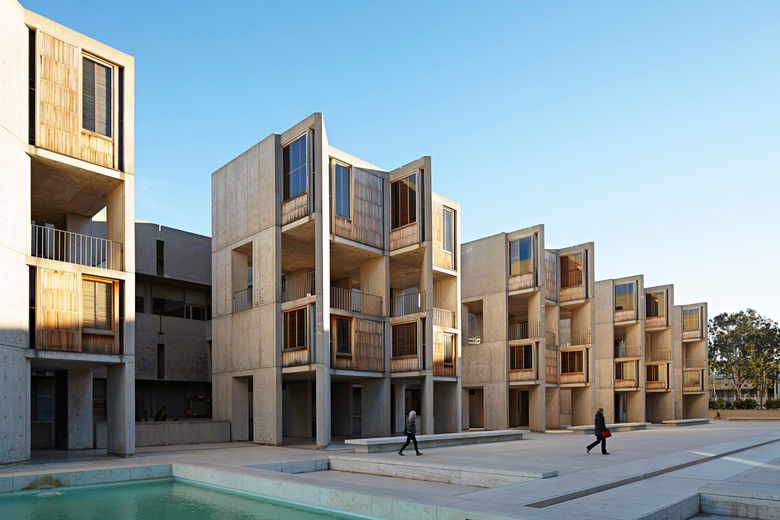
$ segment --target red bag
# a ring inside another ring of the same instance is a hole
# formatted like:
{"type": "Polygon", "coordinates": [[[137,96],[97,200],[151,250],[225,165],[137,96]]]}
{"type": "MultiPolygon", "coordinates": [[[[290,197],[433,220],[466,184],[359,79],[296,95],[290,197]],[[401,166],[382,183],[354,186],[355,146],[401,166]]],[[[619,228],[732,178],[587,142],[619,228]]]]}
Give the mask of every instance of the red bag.
{"type": "Polygon", "coordinates": [[[603,438],[607,438],[611,437],[611,433],[609,429],[606,429],[602,430],[601,434],[603,438]]]}

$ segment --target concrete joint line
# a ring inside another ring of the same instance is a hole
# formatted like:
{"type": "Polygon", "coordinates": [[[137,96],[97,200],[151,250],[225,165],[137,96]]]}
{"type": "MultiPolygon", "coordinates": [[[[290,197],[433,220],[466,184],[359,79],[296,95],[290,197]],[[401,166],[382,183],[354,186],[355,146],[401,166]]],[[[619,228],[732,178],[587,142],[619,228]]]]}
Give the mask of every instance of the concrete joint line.
{"type": "Polygon", "coordinates": [[[655,477],[725,457],[738,453],[770,444],[780,441],[780,438],[771,440],[696,460],[675,465],[670,467],[596,486],[531,503],[524,504],[524,506],[536,508],[542,508],[566,502],[612,489],[655,477]]]}

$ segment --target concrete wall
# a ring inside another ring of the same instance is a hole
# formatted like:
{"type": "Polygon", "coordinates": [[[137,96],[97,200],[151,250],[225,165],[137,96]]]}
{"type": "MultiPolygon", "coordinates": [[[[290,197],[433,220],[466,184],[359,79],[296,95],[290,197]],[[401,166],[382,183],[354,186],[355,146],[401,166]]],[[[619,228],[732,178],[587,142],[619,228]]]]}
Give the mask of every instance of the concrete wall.
{"type": "Polygon", "coordinates": [[[204,236],[150,223],[136,222],[135,226],[136,236],[136,273],[157,276],[157,240],[164,242],[164,277],[171,279],[184,281],[207,285],[211,285],[211,238],[204,236]]]}

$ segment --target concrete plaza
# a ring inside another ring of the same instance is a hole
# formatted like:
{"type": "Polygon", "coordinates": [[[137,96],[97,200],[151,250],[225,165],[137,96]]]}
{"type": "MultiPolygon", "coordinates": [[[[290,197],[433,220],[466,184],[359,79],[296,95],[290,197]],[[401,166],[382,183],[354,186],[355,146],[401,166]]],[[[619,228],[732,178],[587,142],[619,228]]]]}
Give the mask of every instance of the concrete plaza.
{"type": "MultiPolygon", "coordinates": [[[[53,475],[68,485],[70,474],[100,469],[104,479],[93,479],[89,482],[127,480],[120,472],[142,466],[170,465],[177,468],[171,475],[287,499],[384,518],[594,518],[689,518],[699,512],[699,504],[709,500],[699,494],[702,488],[709,496],[721,494],[741,497],[742,502],[759,501],[762,518],[780,518],[780,428],[777,422],[735,423],[719,421],[709,425],[682,427],[654,426],[647,430],[617,433],[607,442],[611,456],[602,456],[597,449],[586,455],[585,447],[593,437],[561,433],[531,434],[521,441],[427,449],[422,457],[416,457],[411,449],[403,459],[394,453],[355,454],[348,450],[323,450],[255,446],[248,443],[139,449],[137,456],[125,459],[112,458],[95,451],[41,453],[29,464],[0,468],[0,493],[21,489],[43,475],[53,475]],[[469,484],[469,475],[490,473],[528,475],[509,485],[477,479],[469,484]],[[327,470],[330,455],[355,462],[364,473],[327,470]],[[429,480],[385,476],[399,463],[404,463],[401,474],[418,467],[417,477],[429,480]],[[464,475],[450,484],[441,474],[464,475]],[[533,476],[555,471],[557,476],[533,479],[533,476]]],[[[750,508],[742,510],[746,514],[753,514],[750,508]]]]}

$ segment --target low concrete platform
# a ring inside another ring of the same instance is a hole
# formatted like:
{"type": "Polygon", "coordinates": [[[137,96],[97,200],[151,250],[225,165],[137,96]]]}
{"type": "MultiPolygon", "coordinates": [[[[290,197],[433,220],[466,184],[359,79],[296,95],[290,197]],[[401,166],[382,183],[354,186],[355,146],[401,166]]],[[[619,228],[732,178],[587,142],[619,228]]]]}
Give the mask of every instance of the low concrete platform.
{"type": "Polygon", "coordinates": [[[678,427],[700,425],[709,424],[711,419],[703,418],[696,418],[694,419],[668,420],[663,422],[664,425],[674,427],[678,427]]]}
{"type": "MultiPolygon", "coordinates": [[[[645,422],[639,422],[637,423],[622,423],[606,424],[607,428],[612,432],[618,432],[638,430],[644,430],[648,428],[651,423],[645,422]]],[[[593,435],[595,434],[595,429],[593,425],[586,426],[571,426],[567,428],[575,433],[593,435]]]]}
{"type": "Polygon", "coordinates": [[[553,470],[517,470],[497,469],[493,467],[476,467],[471,465],[438,464],[415,458],[412,451],[410,458],[406,459],[399,457],[397,459],[361,457],[345,455],[330,457],[330,466],[331,470],[368,474],[462,485],[489,488],[524,482],[533,479],[541,479],[557,476],[558,472],[553,470]]]}
{"type": "Polygon", "coordinates": [[[752,482],[748,485],[741,481],[733,482],[728,481],[721,483],[703,487],[699,491],[701,513],[762,520],[775,520],[780,519],[780,488],[775,484],[769,484],[752,482]]]}
{"type": "MultiPolygon", "coordinates": [[[[528,434],[530,430],[497,430],[493,431],[472,431],[453,433],[425,435],[420,435],[416,437],[420,449],[486,443],[522,440],[524,434],[528,434]]],[[[354,447],[356,453],[370,453],[387,452],[399,450],[405,442],[407,436],[395,436],[393,437],[349,439],[344,442],[349,446],[354,447]]]]}

